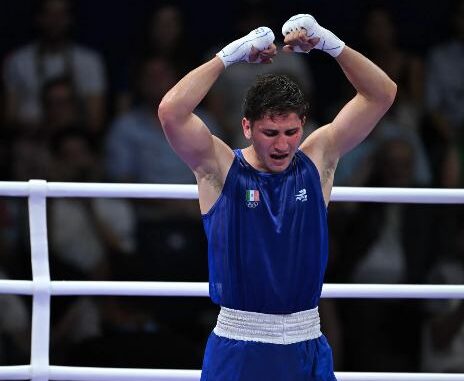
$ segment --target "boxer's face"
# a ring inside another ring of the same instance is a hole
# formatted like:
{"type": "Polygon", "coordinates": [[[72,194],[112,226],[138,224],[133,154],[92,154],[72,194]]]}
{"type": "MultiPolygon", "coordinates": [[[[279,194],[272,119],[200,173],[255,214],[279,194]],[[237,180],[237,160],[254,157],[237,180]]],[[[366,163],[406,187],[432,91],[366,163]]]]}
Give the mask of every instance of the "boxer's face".
{"type": "Polygon", "coordinates": [[[256,169],[267,172],[282,172],[289,166],[302,139],[304,122],[294,112],[286,115],[266,116],[252,124],[248,119],[243,118],[242,125],[244,132],[246,138],[252,142],[254,154],[254,165],[256,165],[256,169]]]}

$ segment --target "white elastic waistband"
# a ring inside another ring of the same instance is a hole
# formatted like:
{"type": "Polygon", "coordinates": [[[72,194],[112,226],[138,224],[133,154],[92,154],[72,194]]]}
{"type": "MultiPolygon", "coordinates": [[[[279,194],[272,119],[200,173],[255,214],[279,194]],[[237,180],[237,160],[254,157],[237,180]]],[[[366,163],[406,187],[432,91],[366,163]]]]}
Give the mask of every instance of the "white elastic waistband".
{"type": "Polygon", "coordinates": [[[317,307],[313,309],[285,315],[267,314],[237,310],[221,307],[214,333],[219,336],[237,340],[252,341],[277,344],[290,344],[317,338],[321,336],[319,315],[317,307]]]}

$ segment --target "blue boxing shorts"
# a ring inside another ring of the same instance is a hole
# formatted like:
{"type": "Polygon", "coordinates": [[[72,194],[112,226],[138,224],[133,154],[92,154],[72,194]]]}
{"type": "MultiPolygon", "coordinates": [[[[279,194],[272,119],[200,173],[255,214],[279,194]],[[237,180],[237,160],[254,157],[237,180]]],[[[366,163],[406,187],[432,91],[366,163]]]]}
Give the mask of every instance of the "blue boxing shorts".
{"type": "Polygon", "coordinates": [[[219,316],[217,325],[209,337],[206,347],[200,381],[336,381],[333,369],[332,351],[325,337],[319,330],[319,317],[316,309],[289,315],[275,315],[261,314],[227,309],[223,307],[219,316]],[[315,310],[318,318],[313,318],[315,310]],[[300,340],[304,337],[310,337],[306,340],[300,340]],[[308,312],[312,317],[308,320],[308,312]]]}

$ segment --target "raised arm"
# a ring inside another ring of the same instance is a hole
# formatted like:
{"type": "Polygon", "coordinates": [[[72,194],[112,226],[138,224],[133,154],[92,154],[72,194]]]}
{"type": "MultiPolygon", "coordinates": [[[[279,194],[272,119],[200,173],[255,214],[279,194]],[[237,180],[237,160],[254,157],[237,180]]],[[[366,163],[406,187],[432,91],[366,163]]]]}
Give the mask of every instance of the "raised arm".
{"type": "Polygon", "coordinates": [[[307,52],[314,48],[327,52],[335,58],[357,93],[342,109],[331,123],[319,129],[303,143],[302,149],[312,150],[316,142],[318,147],[324,150],[325,159],[331,162],[336,162],[345,153],[353,148],[365,139],[392,104],[396,95],[396,84],[377,66],[367,58],[347,45],[331,32],[320,26],[311,15],[298,15],[291,18],[283,27],[283,33],[285,37],[286,51],[307,52]]]}
{"type": "Polygon", "coordinates": [[[164,97],[159,107],[158,114],[166,136],[171,145],[176,152],[190,167],[198,177],[213,175],[228,165],[223,162],[232,162],[233,156],[232,150],[217,138],[212,136],[207,126],[192,112],[206,95],[219,76],[229,65],[239,61],[256,62],[270,62],[275,52],[275,48],[273,44],[274,36],[269,28],[261,27],[228,45],[212,59],[189,73],[176,84],[164,97]]]}
{"type": "Polygon", "coordinates": [[[177,83],[164,97],[159,106],[158,115],[167,139],[175,151],[189,166],[195,172],[203,170],[213,170],[214,162],[214,139],[207,127],[200,118],[192,112],[206,95],[219,76],[224,70],[224,65],[217,56],[189,73],[177,83]]]}
{"type": "Polygon", "coordinates": [[[336,59],[346,76],[357,92],[354,98],[346,104],[332,122],[329,130],[332,136],[332,140],[334,145],[334,154],[339,157],[352,149],[366,138],[390,107],[395,99],[397,87],[395,83],[377,66],[363,55],[349,47],[345,47],[341,53],[336,59]]]}

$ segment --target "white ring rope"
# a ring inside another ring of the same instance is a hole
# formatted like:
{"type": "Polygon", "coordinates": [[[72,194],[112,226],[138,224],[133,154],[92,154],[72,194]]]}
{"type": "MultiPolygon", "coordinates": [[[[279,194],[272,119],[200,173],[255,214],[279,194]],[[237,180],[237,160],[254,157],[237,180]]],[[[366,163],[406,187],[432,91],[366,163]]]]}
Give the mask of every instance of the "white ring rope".
{"type": "MultiPolygon", "coordinates": [[[[69,367],[52,365],[50,368],[49,379],[60,381],[113,381],[116,379],[119,381],[198,381],[200,378],[200,370],[151,369],[118,368],[69,367]]],[[[338,381],[464,381],[464,374],[412,373],[392,373],[370,372],[335,372],[338,381]]],[[[0,379],[17,380],[31,379],[31,366],[9,366],[7,367],[0,367],[0,379]]]]}
{"type": "MultiPolygon", "coordinates": [[[[48,182],[41,180],[32,180],[28,182],[0,182],[0,196],[29,197],[29,214],[33,281],[15,280],[0,280],[0,294],[33,295],[33,308],[31,340],[31,364],[20,366],[0,366],[0,380],[21,380],[44,381],[48,380],[93,381],[113,380],[124,381],[160,380],[179,381],[197,381],[200,377],[200,370],[140,369],[96,368],[54,366],[49,364],[50,295],[136,295],[159,296],[208,296],[208,283],[166,282],[117,282],[51,281],[49,271],[46,213],[46,197],[98,197],[196,199],[198,194],[196,185],[69,183],[48,182]]],[[[464,285],[411,285],[355,284],[324,284],[321,296],[332,298],[447,298],[464,299],[464,285]]],[[[370,188],[334,187],[331,198],[332,201],[459,204],[464,202],[464,189],[388,188],[370,188]]],[[[341,381],[464,381],[464,374],[336,372],[337,378],[341,381]]]]}
{"type": "MultiPolygon", "coordinates": [[[[47,197],[95,197],[146,198],[183,199],[198,199],[197,185],[163,184],[139,184],[79,183],[47,182],[47,197]]],[[[374,202],[409,203],[418,203],[457,204],[464,203],[464,189],[407,188],[380,188],[358,187],[334,187],[331,196],[331,201],[374,202]]],[[[0,182],[0,196],[29,196],[30,192],[29,182],[0,182]]]]}
{"type": "MultiPolygon", "coordinates": [[[[209,297],[208,282],[164,282],[98,281],[50,281],[50,295],[60,296],[79,295],[95,295],[144,296],[209,297]]],[[[464,285],[444,285],[380,284],[323,284],[322,298],[392,298],[399,299],[403,298],[414,299],[464,299],[464,285]]],[[[33,281],[5,280],[0,280],[0,294],[34,295],[33,281]]]]}

